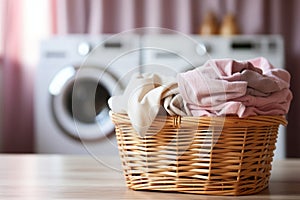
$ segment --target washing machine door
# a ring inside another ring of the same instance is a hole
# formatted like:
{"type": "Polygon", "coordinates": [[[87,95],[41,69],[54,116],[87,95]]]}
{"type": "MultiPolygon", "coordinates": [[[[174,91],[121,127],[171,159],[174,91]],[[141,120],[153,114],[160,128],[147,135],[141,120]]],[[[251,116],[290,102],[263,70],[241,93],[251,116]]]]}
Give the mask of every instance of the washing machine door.
{"type": "Polygon", "coordinates": [[[78,140],[91,141],[98,140],[111,134],[114,130],[114,126],[109,117],[109,110],[107,102],[111,95],[116,91],[120,91],[122,88],[118,83],[116,78],[107,72],[103,72],[100,68],[95,67],[85,68],[77,68],[73,66],[67,66],[57,73],[50,85],[49,89],[52,99],[52,109],[54,118],[63,131],[69,136],[78,140]]]}

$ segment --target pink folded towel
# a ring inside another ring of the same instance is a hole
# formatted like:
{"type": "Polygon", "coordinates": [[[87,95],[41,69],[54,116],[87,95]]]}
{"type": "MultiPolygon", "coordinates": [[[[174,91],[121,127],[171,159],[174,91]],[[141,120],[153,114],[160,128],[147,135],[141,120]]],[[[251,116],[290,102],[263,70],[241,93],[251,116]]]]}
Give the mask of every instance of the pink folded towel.
{"type": "Polygon", "coordinates": [[[287,114],[292,97],[292,93],[289,89],[290,84],[290,75],[286,70],[280,69],[276,69],[264,58],[260,57],[255,59],[249,60],[245,62],[241,62],[229,59],[211,60],[207,61],[204,65],[187,72],[178,74],[177,78],[178,82],[179,90],[182,95],[183,100],[186,101],[193,116],[209,116],[214,115],[218,116],[225,115],[237,115],[240,117],[265,114],[280,115],[287,114]]]}
{"type": "Polygon", "coordinates": [[[289,109],[290,103],[292,99],[292,94],[290,90],[286,88],[285,89],[275,92],[266,97],[259,97],[248,95],[235,99],[233,100],[240,102],[245,106],[246,106],[246,109],[242,116],[245,117],[249,116],[262,115],[283,115],[287,114],[289,109]]]}

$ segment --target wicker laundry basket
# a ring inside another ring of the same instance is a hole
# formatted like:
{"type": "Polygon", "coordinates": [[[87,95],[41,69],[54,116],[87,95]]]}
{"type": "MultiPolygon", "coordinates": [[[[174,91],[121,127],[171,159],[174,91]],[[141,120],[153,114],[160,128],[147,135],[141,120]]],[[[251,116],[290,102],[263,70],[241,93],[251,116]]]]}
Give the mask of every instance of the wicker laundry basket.
{"type": "Polygon", "coordinates": [[[131,123],[127,115],[111,113],[111,118],[115,125],[119,151],[122,162],[127,185],[130,189],[139,190],[172,191],[199,194],[224,195],[243,195],[256,193],[264,189],[268,186],[270,176],[271,164],[273,158],[279,125],[287,123],[284,117],[280,116],[260,116],[244,118],[230,117],[177,117],[165,116],[156,118],[146,135],[142,137],[132,128],[131,123]]]}

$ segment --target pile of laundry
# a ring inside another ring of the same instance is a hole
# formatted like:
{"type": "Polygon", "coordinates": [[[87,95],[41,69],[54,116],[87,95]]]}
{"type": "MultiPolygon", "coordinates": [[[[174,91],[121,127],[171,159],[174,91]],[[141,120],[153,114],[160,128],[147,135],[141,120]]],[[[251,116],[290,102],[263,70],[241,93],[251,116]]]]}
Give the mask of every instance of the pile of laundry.
{"type": "Polygon", "coordinates": [[[133,76],[122,95],[111,97],[108,102],[110,108],[113,112],[127,114],[130,119],[133,126],[138,133],[144,135],[157,115],[168,116],[166,115],[195,116],[233,116],[244,117],[260,115],[287,115],[292,98],[292,93],[290,90],[290,75],[286,70],[277,68],[270,64],[267,59],[261,57],[250,60],[244,61],[238,61],[230,59],[216,59],[208,60],[205,64],[194,69],[183,73],[179,73],[176,77],[167,77],[156,74],[138,74],[133,76]]]}

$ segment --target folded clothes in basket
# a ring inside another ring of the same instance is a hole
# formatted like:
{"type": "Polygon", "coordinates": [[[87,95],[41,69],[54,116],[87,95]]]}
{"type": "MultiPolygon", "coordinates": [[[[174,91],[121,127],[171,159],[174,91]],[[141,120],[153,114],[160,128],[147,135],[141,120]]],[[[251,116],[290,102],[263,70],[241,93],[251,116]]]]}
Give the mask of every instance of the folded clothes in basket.
{"type": "Polygon", "coordinates": [[[177,79],[174,77],[167,77],[156,74],[140,74],[134,75],[125,90],[123,95],[118,96],[114,96],[109,99],[109,106],[113,112],[127,114],[131,121],[133,127],[140,135],[144,135],[157,115],[204,116],[217,116],[234,115],[242,117],[261,115],[283,115],[287,114],[292,98],[292,94],[290,90],[290,75],[286,70],[278,69],[273,66],[264,58],[258,58],[246,61],[237,61],[230,59],[208,60],[204,65],[200,66],[193,70],[178,74],[177,79]]]}
{"type": "Polygon", "coordinates": [[[156,74],[135,74],[131,79],[125,90],[123,95],[111,97],[108,102],[109,106],[113,112],[127,114],[131,121],[132,125],[135,129],[140,135],[144,135],[158,114],[167,116],[168,115],[179,115],[183,116],[187,115],[191,115],[179,92],[178,85],[175,77],[168,77],[156,74]]]}
{"type": "Polygon", "coordinates": [[[236,115],[243,117],[261,115],[283,115],[287,113],[292,99],[292,94],[289,89],[290,83],[290,75],[286,70],[278,69],[273,66],[264,58],[260,57],[255,59],[241,62],[230,59],[211,60],[207,61],[204,65],[188,72],[178,74],[178,82],[180,93],[187,104],[193,116],[213,116],[236,115]]]}

